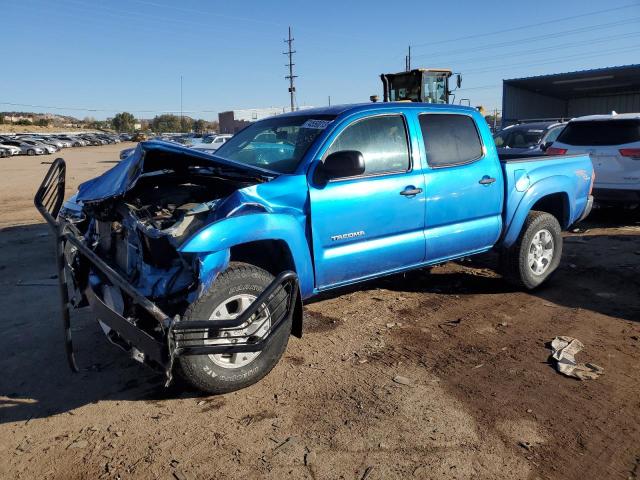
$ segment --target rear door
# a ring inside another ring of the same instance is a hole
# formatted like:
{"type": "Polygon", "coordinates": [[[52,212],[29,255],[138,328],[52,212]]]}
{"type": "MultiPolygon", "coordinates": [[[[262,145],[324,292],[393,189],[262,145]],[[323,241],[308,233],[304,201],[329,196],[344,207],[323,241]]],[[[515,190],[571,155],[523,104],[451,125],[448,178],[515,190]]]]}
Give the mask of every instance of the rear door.
{"type": "Polygon", "coordinates": [[[487,127],[482,136],[471,114],[447,113],[423,113],[418,116],[422,137],[423,156],[429,166],[425,169],[426,201],[425,233],[426,237],[426,256],[428,261],[439,261],[491,248],[499,238],[502,229],[503,183],[502,168],[493,149],[489,155],[482,139],[490,143],[491,137],[487,127]]]}
{"type": "Polygon", "coordinates": [[[422,263],[425,257],[424,220],[425,209],[424,178],[416,155],[417,166],[413,164],[412,146],[409,137],[407,119],[400,113],[369,115],[352,120],[341,126],[319,153],[318,163],[332,153],[343,150],[356,150],[362,153],[365,161],[365,173],[360,176],[333,180],[323,185],[314,184],[311,176],[309,183],[314,263],[316,271],[316,288],[323,289],[422,263]]]}
{"type": "Polygon", "coordinates": [[[596,175],[595,184],[597,188],[614,189],[640,189],[640,119],[625,119],[623,120],[598,120],[570,122],[552,146],[566,150],[565,154],[590,154],[596,175]]]}

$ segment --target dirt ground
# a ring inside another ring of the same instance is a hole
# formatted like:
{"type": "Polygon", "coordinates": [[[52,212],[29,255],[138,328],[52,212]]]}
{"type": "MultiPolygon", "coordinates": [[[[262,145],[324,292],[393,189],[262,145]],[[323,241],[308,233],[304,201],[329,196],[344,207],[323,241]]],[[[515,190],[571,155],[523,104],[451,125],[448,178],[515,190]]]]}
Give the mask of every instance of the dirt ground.
{"type": "MultiPolygon", "coordinates": [[[[561,268],[547,286],[529,294],[512,289],[492,270],[496,260],[492,254],[367,283],[357,289],[340,291],[307,305],[304,338],[291,338],[283,360],[263,381],[247,389],[218,397],[163,387],[161,376],[132,361],[106,341],[87,311],[74,313],[74,336],[83,373],[71,374],[66,366],[58,310],[52,239],[32,205],[32,196],[53,156],[3,158],[0,179],[0,279],[3,290],[0,307],[3,331],[0,341],[0,478],[45,479],[106,478],[214,479],[231,478],[388,479],[392,478],[563,479],[640,478],[640,217],[608,211],[595,212],[581,233],[568,233],[561,268]],[[586,346],[577,359],[597,363],[606,369],[603,377],[583,382],[561,376],[549,365],[547,343],[557,335],[578,337],[586,346]]],[[[112,166],[122,145],[67,150],[69,195],[78,183],[112,166]]]]}

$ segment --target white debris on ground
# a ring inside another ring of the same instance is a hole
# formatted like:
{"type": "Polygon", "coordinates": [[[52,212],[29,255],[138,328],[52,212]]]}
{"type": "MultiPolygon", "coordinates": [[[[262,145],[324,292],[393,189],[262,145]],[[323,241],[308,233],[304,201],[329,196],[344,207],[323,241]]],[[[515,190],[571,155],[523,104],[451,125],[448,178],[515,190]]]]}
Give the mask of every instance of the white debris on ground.
{"type": "Polygon", "coordinates": [[[567,376],[584,380],[595,379],[604,373],[604,369],[597,365],[590,363],[578,364],[575,359],[575,355],[583,349],[584,345],[577,339],[567,336],[559,336],[554,338],[551,344],[552,356],[556,361],[556,369],[561,373],[567,376]]]}

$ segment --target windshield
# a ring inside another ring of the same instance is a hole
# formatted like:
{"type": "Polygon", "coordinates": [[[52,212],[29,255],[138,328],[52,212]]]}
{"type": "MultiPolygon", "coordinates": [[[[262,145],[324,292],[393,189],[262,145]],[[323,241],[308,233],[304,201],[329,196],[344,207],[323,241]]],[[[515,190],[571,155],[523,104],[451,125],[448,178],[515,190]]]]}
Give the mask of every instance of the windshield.
{"type": "Polygon", "coordinates": [[[503,131],[493,137],[498,148],[531,148],[537,146],[541,141],[541,140],[545,130],[532,128],[522,129],[511,129],[507,131],[503,131]]]}
{"type": "Polygon", "coordinates": [[[396,74],[390,80],[390,101],[407,101],[443,104],[447,104],[447,98],[446,94],[447,88],[447,75],[442,73],[431,73],[425,72],[422,76],[422,85],[420,85],[420,77],[412,72],[404,74],[396,74]]]}
{"type": "Polygon", "coordinates": [[[294,116],[274,117],[260,121],[249,126],[225,142],[216,152],[217,156],[251,166],[255,166],[280,173],[292,173],[297,167],[307,150],[323,130],[336,118],[332,115],[298,115],[294,116]]]}

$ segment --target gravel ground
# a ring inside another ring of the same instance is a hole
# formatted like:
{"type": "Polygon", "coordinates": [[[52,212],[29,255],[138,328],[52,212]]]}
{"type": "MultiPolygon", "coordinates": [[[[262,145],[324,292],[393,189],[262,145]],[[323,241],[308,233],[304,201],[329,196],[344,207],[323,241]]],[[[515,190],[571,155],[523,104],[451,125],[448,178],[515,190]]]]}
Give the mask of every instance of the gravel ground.
{"type": "MultiPolygon", "coordinates": [[[[83,372],[71,375],[66,366],[58,315],[52,240],[32,205],[32,196],[53,156],[4,158],[0,187],[0,279],[4,293],[0,301],[3,334],[0,340],[0,478],[179,478],[301,478],[318,479],[461,478],[532,479],[639,478],[640,472],[640,218],[624,212],[597,211],[579,232],[566,235],[563,265],[547,286],[530,294],[514,290],[492,271],[497,259],[489,255],[386,278],[328,295],[306,306],[305,334],[302,339],[291,338],[283,360],[263,381],[245,390],[217,397],[162,386],[162,377],[127,358],[105,341],[88,311],[74,313],[74,335],[83,372]],[[549,364],[547,343],[557,335],[571,335],[586,345],[578,360],[595,362],[605,368],[604,377],[584,382],[560,376],[549,364]]],[[[112,166],[122,145],[66,150],[69,195],[79,183],[112,166]]]]}

